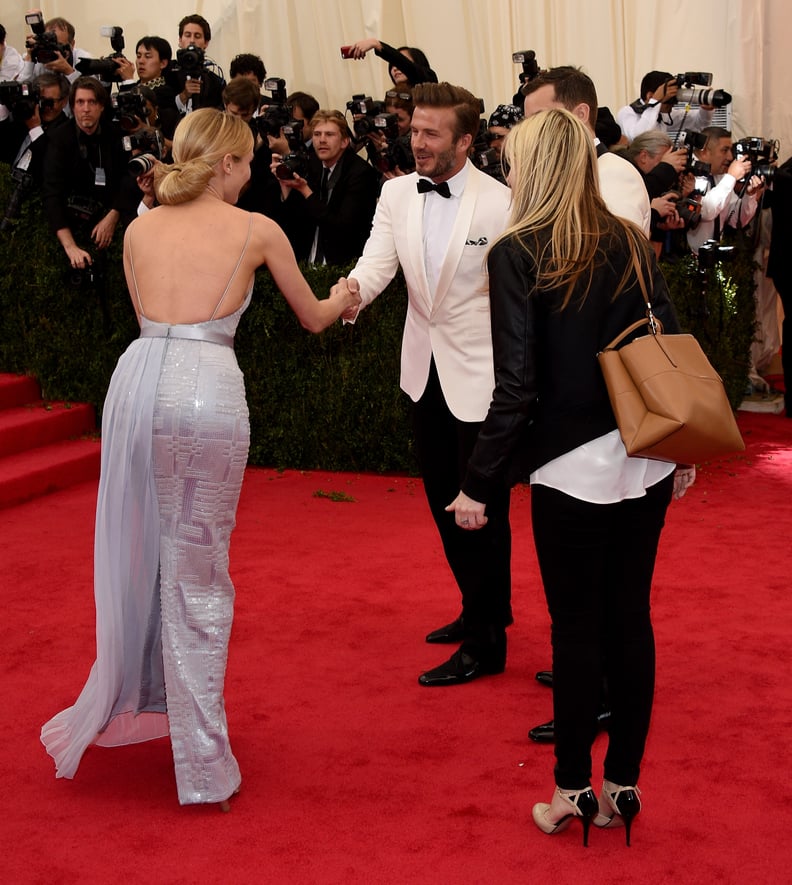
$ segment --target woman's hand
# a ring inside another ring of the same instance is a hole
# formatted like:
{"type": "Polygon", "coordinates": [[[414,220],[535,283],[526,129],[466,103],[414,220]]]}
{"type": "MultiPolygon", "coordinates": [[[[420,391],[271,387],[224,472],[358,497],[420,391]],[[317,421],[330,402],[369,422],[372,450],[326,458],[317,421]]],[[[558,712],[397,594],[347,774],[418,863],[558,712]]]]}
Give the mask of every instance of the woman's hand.
{"type": "Polygon", "coordinates": [[[381,45],[379,40],[375,38],[366,38],[358,41],[350,45],[350,54],[353,59],[363,59],[368,51],[375,49],[380,49],[381,45]]]}
{"type": "Polygon", "coordinates": [[[674,474],[673,498],[678,500],[684,496],[688,488],[695,482],[696,474],[696,470],[695,465],[678,465],[674,474]]]}
{"type": "Polygon", "coordinates": [[[487,523],[488,519],[485,515],[485,504],[475,501],[460,491],[454,501],[445,508],[446,511],[454,513],[456,525],[465,530],[474,530],[482,528],[487,523]]]}

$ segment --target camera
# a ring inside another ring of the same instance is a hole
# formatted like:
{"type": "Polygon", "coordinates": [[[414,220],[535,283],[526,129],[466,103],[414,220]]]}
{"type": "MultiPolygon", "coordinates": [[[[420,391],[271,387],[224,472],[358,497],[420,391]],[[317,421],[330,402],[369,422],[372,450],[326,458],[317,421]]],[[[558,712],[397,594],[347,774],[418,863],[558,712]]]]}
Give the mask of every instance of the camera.
{"type": "Polygon", "coordinates": [[[361,122],[366,135],[370,132],[381,134],[385,139],[385,149],[380,151],[374,143],[368,141],[366,146],[369,162],[381,173],[392,171],[397,167],[404,172],[414,171],[415,163],[409,135],[399,136],[398,115],[385,113],[377,113],[373,117],[365,116],[355,123],[361,122]]]}
{"type": "Polygon", "coordinates": [[[680,174],[692,174],[697,177],[709,176],[711,172],[711,164],[698,160],[694,155],[694,151],[705,148],[708,140],[705,134],[691,130],[681,130],[676,135],[673,146],[674,150],[685,148],[688,154],[686,165],[680,174]]]}
{"type": "MultiPolygon", "coordinates": [[[[122,142],[124,150],[130,153],[135,152],[145,155],[152,155],[157,159],[161,159],[165,152],[165,147],[163,137],[160,130],[149,127],[145,127],[138,130],[123,137],[122,142]]],[[[136,157],[130,160],[130,167],[133,161],[136,157]]],[[[140,171],[148,171],[144,169],[140,171]]]]}
{"type": "Polygon", "coordinates": [[[700,202],[692,196],[683,197],[675,192],[669,192],[668,197],[676,195],[677,199],[675,200],[676,210],[679,216],[683,221],[686,230],[695,230],[700,223],[702,207],[700,202]]]}
{"type": "Polygon", "coordinates": [[[110,38],[111,46],[114,51],[108,56],[96,59],[81,59],[76,63],[76,68],[82,75],[95,76],[102,81],[109,83],[122,81],[118,66],[115,60],[122,57],[125,44],[122,28],[117,26],[105,26],[100,29],[101,36],[110,38]]]}
{"type": "Polygon", "coordinates": [[[534,50],[525,50],[512,53],[512,61],[516,64],[521,64],[522,70],[519,76],[519,80],[521,87],[525,83],[534,79],[539,75],[540,71],[534,50]]]}
{"type": "Polygon", "coordinates": [[[709,270],[715,268],[718,262],[728,260],[732,258],[734,254],[734,247],[719,244],[717,240],[711,239],[706,241],[699,247],[698,254],[698,268],[700,272],[709,270]]]}
{"type": "Polygon", "coordinates": [[[192,44],[187,45],[189,46],[177,50],[176,57],[176,61],[177,69],[194,78],[199,77],[203,71],[205,64],[205,54],[204,50],[192,44]]]}
{"type": "Polygon", "coordinates": [[[31,60],[35,63],[47,64],[61,57],[66,58],[70,63],[72,58],[71,47],[67,44],[62,44],[58,42],[57,36],[54,32],[46,31],[42,13],[38,12],[25,15],[25,21],[30,27],[33,33],[26,41],[31,60]]]}
{"type": "Polygon", "coordinates": [[[5,105],[17,121],[26,121],[33,116],[40,99],[40,94],[37,84],[30,82],[6,81],[0,83],[0,104],[5,105]]]}
{"type": "Polygon", "coordinates": [[[281,129],[299,121],[294,121],[292,117],[292,106],[287,104],[286,81],[282,78],[269,78],[264,81],[264,88],[270,92],[270,96],[262,98],[262,108],[258,117],[253,118],[262,137],[272,136],[274,138],[280,137],[281,129]]]}
{"type": "Polygon", "coordinates": [[[768,184],[772,183],[775,170],[773,164],[778,160],[778,141],[764,139],[760,137],[747,137],[737,141],[733,146],[734,155],[738,159],[751,159],[751,171],[742,181],[746,181],[755,175],[761,178],[768,184]]]}
{"type": "Polygon", "coordinates": [[[159,157],[152,153],[142,153],[131,158],[128,162],[128,170],[136,177],[146,173],[153,169],[159,157]]]}
{"type": "Polygon", "coordinates": [[[148,111],[144,96],[137,91],[133,89],[115,93],[111,97],[111,103],[114,113],[113,118],[123,129],[128,131],[137,128],[142,124],[146,125],[148,121],[148,111]]]}
{"type": "Polygon", "coordinates": [[[283,134],[286,138],[290,151],[282,157],[280,162],[275,169],[275,175],[279,180],[292,180],[296,175],[305,179],[308,173],[310,155],[303,142],[303,121],[292,120],[282,127],[283,134]]]}
{"type": "Polygon", "coordinates": [[[677,103],[705,105],[721,108],[731,103],[733,97],[723,89],[711,89],[712,73],[708,72],[685,72],[676,76],[675,80],[678,87],[676,98],[677,103]]]}
{"type": "Polygon", "coordinates": [[[384,103],[362,94],[353,95],[351,100],[346,102],[346,110],[353,114],[353,129],[356,140],[361,140],[370,134],[376,132],[382,125],[378,127],[375,122],[378,116],[386,116],[384,103]]]}

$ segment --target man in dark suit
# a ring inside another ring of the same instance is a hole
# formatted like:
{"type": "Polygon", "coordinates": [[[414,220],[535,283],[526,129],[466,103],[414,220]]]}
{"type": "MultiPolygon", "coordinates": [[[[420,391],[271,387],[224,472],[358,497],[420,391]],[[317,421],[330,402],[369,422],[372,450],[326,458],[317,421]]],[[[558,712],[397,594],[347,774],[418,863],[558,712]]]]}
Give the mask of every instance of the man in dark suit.
{"type": "Polygon", "coordinates": [[[312,132],[314,156],[305,156],[306,176],[296,173],[290,178],[284,178],[280,155],[273,155],[273,169],[280,180],[283,202],[282,224],[299,260],[307,260],[316,264],[345,265],[361,255],[370,231],[377,200],[378,178],[376,171],[350,149],[350,134],[344,115],[338,110],[320,110],[312,118],[312,132]]]}
{"type": "Polygon", "coordinates": [[[39,96],[37,101],[26,99],[20,103],[11,116],[5,119],[0,118],[0,160],[9,164],[13,170],[19,170],[27,174],[35,185],[40,186],[45,152],[49,137],[61,126],[69,122],[64,110],[68,102],[70,84],[64,75],[46,72],[38,76],[35,81],[39,96]]]}
{"type": "Polygon", "coordinates": [[[788,158],[774,173],[772,187],[765,198],[770,204],[772,215],[772,225],[771,238],[766,275],[771,278],[781,299],[784,311],[784,318],[782,326],[782,365],[784,380],[786,418],[792,418],[792,391],[789,387],[792,383],[792,262],[789,256],[789,244],[792,239],[792,158],[788,158]]]}

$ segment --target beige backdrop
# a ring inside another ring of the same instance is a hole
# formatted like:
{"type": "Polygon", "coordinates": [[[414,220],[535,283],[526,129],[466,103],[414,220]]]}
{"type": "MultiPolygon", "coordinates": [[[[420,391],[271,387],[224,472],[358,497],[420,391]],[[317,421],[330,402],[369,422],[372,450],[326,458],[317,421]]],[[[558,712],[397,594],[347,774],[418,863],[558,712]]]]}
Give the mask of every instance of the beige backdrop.
{"type": "MultiPolygon", "coordinates": [[[[343,108],[352,94],[362,92],[381,98],[389,84],[385,63],[372,55],[359,62],[341,60],[339,46],[367,36],[378,36],[393,45],[413,45],[423,49],[440,78],[464,85],[483,98],[488,112],[498,103],[509,101],[516,88],[519,68],[510,61],[513,50],[533,49],[542,68],[562,64],[580,65],[595,81],[600,101],[614,111],[637,96],[641,76],[650,69],[713,71],[714,85],[734,94],[732,125],[735,136],[754,135],[781,140],[781,158],[792,154],[792,65],[783,59],[792,49],[792,18],[787,0],[470,0],[202,0],[189,4],[156,0],[50,0],[44,7],[45,16],[63,15],[77,27],[77,44],[98,56],[109,52],[109,43],[98,35],[100,26],[110,24],[123,26],[129,55],[140,35],[155,34],[167,38],[176,49],[178,20],[185,14],[197,11],[209,20],[214,32],[209,54],[227,71],[229,60],[239,51],[255,52],[264,58],[269,75],[284,77],[288,89],[303,89],[314,94],[322,105],[343,108]]],[[[0,0],[0,20],[8,31],[8,42],[18,48],[24,43],[26,3],[0,0]]]]}

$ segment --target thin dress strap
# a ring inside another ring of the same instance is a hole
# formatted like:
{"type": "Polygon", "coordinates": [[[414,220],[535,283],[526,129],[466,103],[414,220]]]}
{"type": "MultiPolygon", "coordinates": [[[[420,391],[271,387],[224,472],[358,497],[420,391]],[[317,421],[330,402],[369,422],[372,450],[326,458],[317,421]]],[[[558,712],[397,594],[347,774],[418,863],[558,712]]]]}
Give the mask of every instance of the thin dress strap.
{"type": "Polygon", "coordinates": [[[128,238],[129,246],[129,260],[130,268],[135,289],[135,295],[137,299],[140,316],[145,316],[140,296],[135,273],[132,252],[132,238],[131,231],[128,238]]]}
{"type": "Polygon", "coordinates": [[[221,306],[238,271],[246,251],[251,236],[252,228],[253,214],[251,213],[249,217],[249,222],[247,236],[242,250],[240,254],[235,267],[223,293],[217,305],[209,320],[214,320],[217,313],[221,306]]]}

